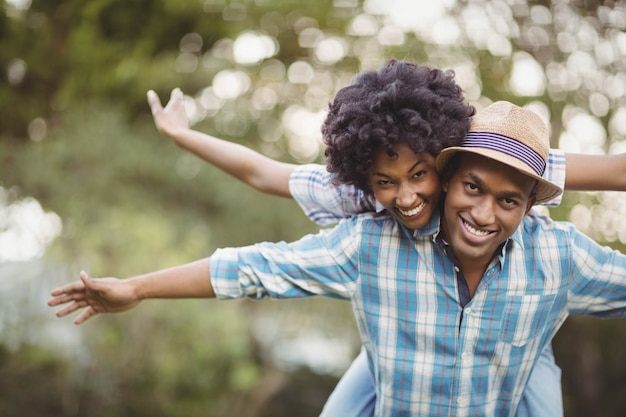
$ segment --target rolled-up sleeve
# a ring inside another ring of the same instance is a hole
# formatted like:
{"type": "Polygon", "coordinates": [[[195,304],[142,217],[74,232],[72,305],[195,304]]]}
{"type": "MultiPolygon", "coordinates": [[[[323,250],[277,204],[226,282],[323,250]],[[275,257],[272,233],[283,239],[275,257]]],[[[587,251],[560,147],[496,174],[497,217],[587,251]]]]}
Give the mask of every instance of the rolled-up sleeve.
{"type": "Polygon", "coordinates": [[[359,222],[355,219],[346,219],[333,229],[326,230],[314,235],[309,235],[295,242],[262,243],[242,248],[226,248],[217,250],[210,258],[210,271],[211,281],[217,298],[224,299],[241,298],[246,297],[256,299],[269,298],[299,298],[317,295],[321,295],[348,300],[354,292],[359,278],[358,265],[358,232],[359,222]]]}
{"type": "Polygon", "coordinates": [[[316,223],[323,226],[333,224],[352,215],[367,212],[374,212],[376,208],[376,202],[374,198],[365,196],[363,192],[350,185],[335,185],[332,181],[332,175],[327,171],[325,166],[317,164],[300,165],[292,172],[289,182],[290,193],[308,217],[316,223]]]}
{"type": "MultiPolygon", "coordinates": [[[[566,171],[566,159],[565,154],[563,151],[556,149],[550,149],[547,165],[543,175],[543,178],[564,190],[566,171]]],[[[552,199],[541,204],[550,207],[556,207],[561,203],[563,194],[562,193],[552,199]]]]}
{"type": "Polygon", "coordinates": [[[626,317],[626,256],[618,251],[608,247],[600,245],[581,233],[576,231],[573,225],[568,225],[568,233],[564,239],[569,247],[572,254],[570,288],[568,300],[568,306],[571,314],[588,314],[601,318],[626,317]]]}

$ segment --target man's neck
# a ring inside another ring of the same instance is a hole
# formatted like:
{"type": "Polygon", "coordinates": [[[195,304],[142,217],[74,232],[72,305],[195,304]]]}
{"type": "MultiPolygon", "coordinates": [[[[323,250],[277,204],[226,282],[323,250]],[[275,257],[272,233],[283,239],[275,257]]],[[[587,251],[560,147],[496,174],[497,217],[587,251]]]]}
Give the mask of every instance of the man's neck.
{"type": "Polygon", "coordinates": [[[440,232],[443,239],[449,247],[453,255],[455,263],[457,263],[463,274],[469,288],[470,297],[472,299],[481,280],[493,258],[497,255],[494,253],[491,257],[483,259],[470,259],[459,256],[450,242],[443,217],[442,218],[440,224],[440,232]]]}
{"type": "Polygon", "coordinates": [[[480,265],[474,262],[467,266],[462,262],[460,262],[460,267],[469,289],[470,298],[473,298],[479,284],[487,268],[487,265],[480,265]]]}

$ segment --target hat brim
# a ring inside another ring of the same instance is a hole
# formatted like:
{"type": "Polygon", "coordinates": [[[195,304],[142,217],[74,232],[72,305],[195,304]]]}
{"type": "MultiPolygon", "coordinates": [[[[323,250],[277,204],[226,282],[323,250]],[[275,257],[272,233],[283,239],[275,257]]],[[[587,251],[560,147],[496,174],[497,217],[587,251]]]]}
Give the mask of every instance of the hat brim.
{"type": "Polygon", "coordinates": [[[496,161],[502,163],[515,169],[524,175],[532,178],[537,181],[534,191],[536,198],[536,204],[543,203],[551,200],[562,193],[562,189],[538,175],[525,164],[518,159],[494,150],[481,148],[463,147],[450,147],[445,149],[436,157],[436,169],[439,174],[442,174],[450,159],[454,155],[459,152],[470,153],[483,156],[496,161]]]}

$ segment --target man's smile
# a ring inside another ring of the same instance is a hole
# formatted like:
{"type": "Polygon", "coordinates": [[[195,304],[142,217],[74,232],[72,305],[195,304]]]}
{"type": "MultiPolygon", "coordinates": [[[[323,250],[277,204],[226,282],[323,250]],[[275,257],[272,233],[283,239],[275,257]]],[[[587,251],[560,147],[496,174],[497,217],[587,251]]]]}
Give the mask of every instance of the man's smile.
{"type": "Polygon", "coordinates": [[[484,238],[497,232],[476,227],[461,217],[460,218],[461,223],[465,231],[472,237],[480,238],[484,238]]]}

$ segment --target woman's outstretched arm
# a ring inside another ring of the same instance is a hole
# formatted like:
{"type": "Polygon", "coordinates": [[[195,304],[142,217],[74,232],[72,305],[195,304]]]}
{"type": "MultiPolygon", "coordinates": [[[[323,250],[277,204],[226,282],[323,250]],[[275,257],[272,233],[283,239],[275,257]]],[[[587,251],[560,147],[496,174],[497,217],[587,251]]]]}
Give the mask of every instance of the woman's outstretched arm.
{"type": "Polygon", "coordinates": [[[565,189],[579,191],[605,191],[609,190],[618,191],[626,191],[626,153],[611,155],[591,155],[566,153],[566,166],[565,189]]]}
{"type": "Polygon", "coordinates": [[[187,150],[232,176],[262,192],[283,197],[291,197],[289,190],[289,178],[296,165],[280,162],[267,157],[244,146],[217,138],[190,128],[190,122],[185,109],[184,97],[182,91],[177,88],[172,91],[169,102],[163,107],[157,94],[152,90],[148,91],[147,98],[157,129],[164,135],[170,138],[177,145],[187,150]]]}

